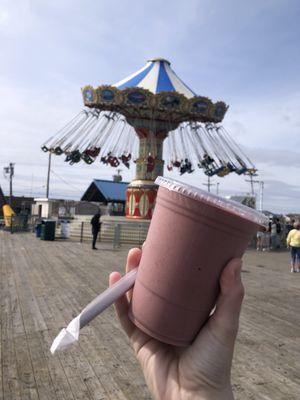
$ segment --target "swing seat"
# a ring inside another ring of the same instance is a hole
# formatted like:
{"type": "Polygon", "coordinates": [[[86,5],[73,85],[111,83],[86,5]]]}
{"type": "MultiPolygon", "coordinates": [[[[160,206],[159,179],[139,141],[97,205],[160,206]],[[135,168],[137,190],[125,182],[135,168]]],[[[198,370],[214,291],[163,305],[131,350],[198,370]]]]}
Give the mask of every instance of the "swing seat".
{"type": "Polygon", "coordinates": [[[210,157],[207,155],[208,156],[204,156],[204,157],[201,161],[200,159],[200,163],[204,168],[208,168],[210,167],[213,162],[214,164],[214,159],[210,157]]]}
{"type": "Polygon", "coordinates": [[[67,156],[66,160],[68,159],[70,160],[70,164],[73,165],[75,163],[76,163],[80,162],[81,158],[81,154],[79,150],[75,150],[73,151],[72,151],[70,155],[67,156]]]}
{"type": "Polygon", "coordinates": [[[100,148],[99,148],[93,147],[95,148],[87,149],[86,149],[84,153],[88,156],[95,158],[99,155],[100,151],[100,148]]]}
{"type": "Polygon", "coordinates": [[[214,169],[214,175],[218,175],[220,173],[224,170],[224,167],[222,166],[220,167],[218,167],[214,169]]]}
{"type": "Polygon", "coordinates": [[[243,168],[238,168],[234,171],[239,175],[245,174],[246,171],[247,173],[247,167],[241,167],[243,168]]]}
{"type": "Polygon", "coordinates": [[[202,162],[209,165],[210,163],[211,165],[214,161],[215,160],[208,155],[209,154],[204,154],[202,162]]]}
{"type": "Polygon", "coordinates": [[[231,172],[229,168],[227,167],[223,167],[223,170],[218,172],[217,175],[217,176],[222,177],[226,176],[227,175],[231,172]]]}
{"type": "Polygon", "coordinates": [[[195,171],[194,170],[193,168],[192,170],[192,165],[190,161],[187,159],[185,159],[184,163],[181,165],[180,170],[180,175],[183,175],[185,173],[189,173],[189,174],[195,171]]]}
{"type": "Polygon", "coordinates": [[[211,177],[215,175],[216,173],[216,169],[214,168],[212,169],[211,167],[210,169],[206,169],[204,172],[207,176],[211,177]]]}
{"type": "Polygon", "coordinates": [[[190,161],[187,159],[185,159],[185,164],[186,172],[190,174],[191,173],[195,171],[192,169],[192,165],[190,161]]]}
{"type": "Polygon", "coordinates": [[[153,172],[155,165],[155,160],[153,156],[148,156],[147,161],[147,172],[153,172]]]}
{"type": "Polygon", "coordinates": [[[125,166],[129,169],[130,165],[129,162],[131,158],[131,154],[130,154],[127,156],[123,154],[120,158],[119,156],[119,158],[125,166]]]}
{"type": "Polygon", "coordinates": [[[90,165],[91,164],[95,161],[93,158],[88,155],[89,154],[84,153],[82,156],[82,158],[86,164],[90,165]]]}
{"type": "Polygon", "coordinates": [[[228,168],[230,172],[235,172],[236,171],[236,167],[232,164],[231,163],[227,163],[227,168],[228,168]]]}
{"type": "Polygon", "coordinates": [[[131,159],[131,153],[130,153],[127,155],[124,154],[120,157],[118,158],[121,159],[123,163],[124,162],[129,162],[131,159]]]}
{"type": "Polygon", "coordinates": [[[58,146],[54,149],[54,153],[55,155],[59,155],[63,154],[63,150],[58,146]]]}
{"type": "Polygon", "coordinates": [[[245,174],[245,171],[246,173],[248,169],[246,165],[243,160],[239,157],[237,157],[237,160],[241,167],[242,168],[236,168],[235,172],[239,175],[245,174]]]}
{"type": "Polygon", "coordinates": [[[118,157],[109,156],[107,160],[107,161],[110,165],[110,166],[114,167],[118,167],[120,164],[120,163],[117,158],[118,157]]]}
{"type": "Polygon", "coordinates": [[[179,168],[181,165],[181,161],[175,160],[177,161],[172,162],[172,165],[177,168],[179,168]]]}
{"type": "Polygon", "coordinates": [[[122,154],[121,158],[120,156],[119,158],[125,166],[129,169],[130,167],[129,161],[131,160],[131,154],[129,153],[128,155],[122,154]]]}
{"type": "Polygon", "coordinates": [[[247,172],[250,174],[248,175],[255,175],[257,171],[257,169],[255,168],[250,168],[248,170],[247,168],[247,172]]]}

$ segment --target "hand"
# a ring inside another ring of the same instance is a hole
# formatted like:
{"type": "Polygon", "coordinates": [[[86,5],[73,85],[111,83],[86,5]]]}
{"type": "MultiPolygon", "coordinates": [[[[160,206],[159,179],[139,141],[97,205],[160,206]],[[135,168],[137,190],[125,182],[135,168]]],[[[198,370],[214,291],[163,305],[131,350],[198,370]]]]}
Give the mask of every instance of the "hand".
{"type": "MultiPolygon", "coordinates": [[[[226,266],[220,278],[220,292],[217,302],[215,311],[190,346],[181,348],[165,344],[144,333],[133,324],[128,317],[129,304],[132,294],[132,290],[115,303],[115,308],[121,324],[129,338],[136,356],[140,363],[149,389],[156,400],[187,400],[191,399],[204,400],[231,400],[233,397],[230,379],[231,367],[235,341],[238,330],[240,311],[244,293],[240,272],[242,263],[240,259],[233,259],[226,266]]],[[[142,251],[138,249],[131,249],[128,255],[126,268],[127,272],[139,265],[142,251]]],[[[117,272],[110,273],[109,284],[111,285],[120,279],[121,275],[117,272]]]]}

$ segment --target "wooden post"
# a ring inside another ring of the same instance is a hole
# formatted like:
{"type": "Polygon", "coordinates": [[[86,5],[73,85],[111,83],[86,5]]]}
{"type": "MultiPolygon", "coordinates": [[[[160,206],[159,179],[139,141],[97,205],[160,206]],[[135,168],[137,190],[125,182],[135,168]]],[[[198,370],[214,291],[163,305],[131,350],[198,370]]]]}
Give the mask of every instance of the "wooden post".
{"type": "Polygon", "coordinates": [[[83,233],[84,223],[82,220],[81,224],[81,228],[80,239],[80,243],[84,242],[83,241],[83,233]]]}

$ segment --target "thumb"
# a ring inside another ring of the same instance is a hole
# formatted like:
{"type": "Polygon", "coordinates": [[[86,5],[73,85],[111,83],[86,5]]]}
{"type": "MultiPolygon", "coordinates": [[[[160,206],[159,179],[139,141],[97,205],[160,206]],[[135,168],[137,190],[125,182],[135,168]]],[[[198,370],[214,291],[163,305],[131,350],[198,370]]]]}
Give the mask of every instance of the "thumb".
{"type": "Polygon", "coordinates": [[[237,258],[231,260],[224,269],[220,278],[220,293],[216,305],[216,309],[209,321],[210,328],[216,337],[223,343],[227,345],[234,344],[238,329],[240,312],[244,295],[244,287],[241,280],[241,274],[242,260],[237,258]]]}

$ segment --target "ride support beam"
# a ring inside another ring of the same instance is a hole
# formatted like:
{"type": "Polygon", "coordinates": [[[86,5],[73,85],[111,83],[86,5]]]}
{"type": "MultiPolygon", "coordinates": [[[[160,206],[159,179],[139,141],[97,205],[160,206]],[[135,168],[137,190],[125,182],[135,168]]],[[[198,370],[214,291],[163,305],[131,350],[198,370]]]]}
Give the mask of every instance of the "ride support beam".
{"type": "Polygon", "coordinates": [[[136,132],[139,137],[139,155],[136,161],[136,175],[135,180],[130,183],[127,189],[126,198],[126,217],[134,219],[151,219],[155,204],[155,201],[157,193],[157,185],[153,184],[156,178],[163,175],[164,164],[163,157],[163,142],[167,135],[167,131],[155,132],[144,128],[142,129],[136,128],[136,132]]]}

